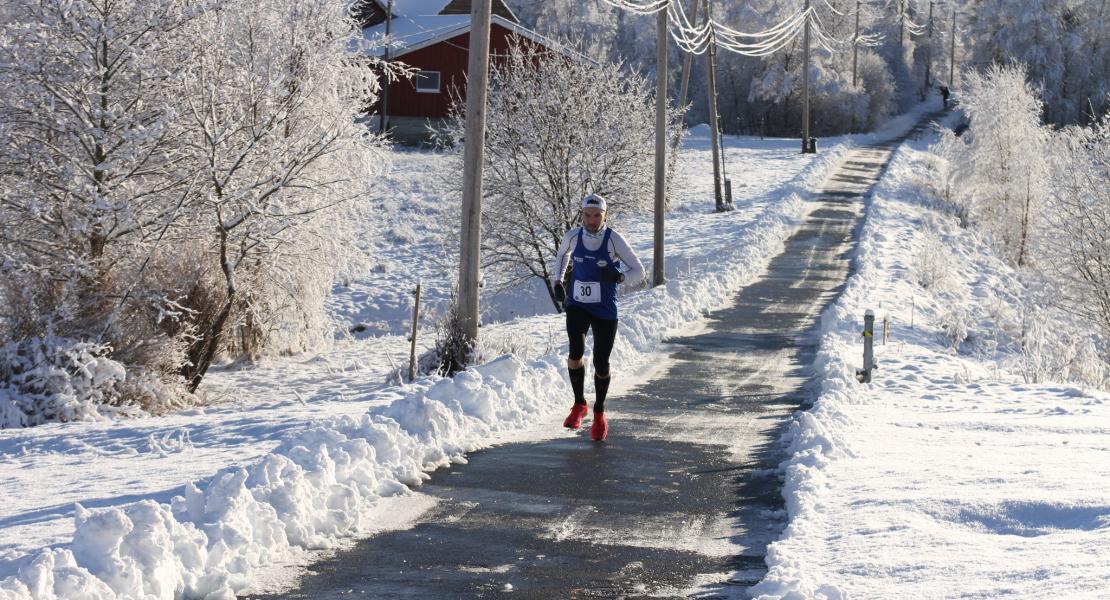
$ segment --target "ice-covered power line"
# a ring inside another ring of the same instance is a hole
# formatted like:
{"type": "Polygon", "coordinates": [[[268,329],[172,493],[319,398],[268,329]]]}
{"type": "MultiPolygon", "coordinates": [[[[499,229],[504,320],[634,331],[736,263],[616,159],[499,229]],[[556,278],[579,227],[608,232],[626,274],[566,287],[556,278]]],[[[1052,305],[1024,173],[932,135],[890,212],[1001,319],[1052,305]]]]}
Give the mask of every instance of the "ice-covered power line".
{"type": "Polygon", "coordinates": [[[810,21],[811,34],[815,36],[819,44],[829,52],[834,52],[845,47],[850,46],[851,42],[847,40],[840,40],[825,32],[825,25],[819,13],[813,11],[810,21]]]}
{"type": "MultiPolygon", "coordinates": [[[[820,11],[814,7],[797,11],[768,29],[756,32],[744,32],[728,26],[710,17],[700,24],[696,23],[687,15],[682,2],[673,0],[604,0],[609,4],[639,14],[656,14],[660,11],[668,10],[669,34],[683,52],[701,55],[714,43],[717,47],[731,52],[753,57],[767,56],[780,50],[794,40],[809,23],[818,44],[830,52],[835,52],[852,46],[851,40],[841,40],[828,33],[821,20],[820,11]]],[[[883,39],[877,35],[860,35],[856,41],[859,46],[876,46],[883,39]]],[[[828,9],[839,16],[846,16],[827,0],[823,0],[828,9]]],[[[911,23],[911,33],[917,34],[916,24],[911,23]]]]}
{"type": "Polygon", "coordinates": [[[861,47],[876,47],[880,45],[885,38],[885,36],[881,34],[863,34],[865,35],[860,35],[856,43],[861,47]]]}
{"type": "Polygon", "coordinates": [[[799,12],[795,18],[783,22],[784,28],[776,36],[755,44],[746,43],[741,41],[739,36],[729,35],[723,35],[715,40],[719,46],[733,52],[749,56],[767,56],[777,51],[795,39],[802,30],[812,11],[808,12],[799,12]]]}
{"type": "Polygon", "coordinates": [[[610,4],[639,14],[654,14],[668,6],[672,0],[604,0],[610,4]]]}
{"type": "Polygon", "coordinates": [[[769,29],[753,33],[742,32],[724,25],[713,19],[708,19],[700,25],[693,22],[686,13],[682,3],[669,0],[605,0],[608,4],[640,14],[654,14],[667,9],[670,23],[669,34],[683,51],[698,54],[704,53],[711,43],[730,51],[751,56],[763,56],[778,50],[796,36],[807,18],[813,12],[800,11],[769,29]]]}
{"type": "MultiPolygon", "coordinates": [[[[811,45],[813,41],[831,53],[851,48],[855,54],[859,47],[877,45],[883,37],[873,34],[859,34],[859,14],[862,2],[857,0],[855,9],[856,25],[854,34],[850,40],[839,39],[827,30],[822,21],[821,13],[810,1],[806,0],[803,8],[768,29],[753,33],[743,32],[729,27],[715,20],[706,0],[707,14],[703,23],[699,24],[687,16],[681,0],[605,0],[608,4],[641,14],[656,14],[659,21],[659,35],[660,39],[671,36],[682,51],[692,54],[701,54],[710,51],[710,84],[712,90],[714,50],[719,48],[746,56],[761,57],[770,55],[795,41],[800,34],[803,38],[803,110],[802,153],[815,152],[816,144],[809,136],[809,61],[811,45]]],[[[822,0],[826,8],[839,17],[849,16],[839,10],[828,0],[822,0]]],[[[856,59],[853,53],[853,86],[856,79],[856,59]]],[[[714,111],[715,92],[711,91],[710,111],[714,111]]],[[[660,64],[665,66],[665,58],[660,58],[660,64]]],[[[714,129],[716,133],[716,119],[712,118],[714,129]]],[[[715,181],[717,159],[715,155],[715,181]]]]}
{"type": "Polygon", "coordinates": [[[823,0],[825,5],[835,14],[842,17],[846,15],[838,10],[827,0],[823,0]]]}
{"type": "Polygon", "coordinates": [[[912,35],[918,36],[924,34],[927,30],[927,24],[919,24],[914,22],[907,17],[904,22],[907,31],[912,35]]]}

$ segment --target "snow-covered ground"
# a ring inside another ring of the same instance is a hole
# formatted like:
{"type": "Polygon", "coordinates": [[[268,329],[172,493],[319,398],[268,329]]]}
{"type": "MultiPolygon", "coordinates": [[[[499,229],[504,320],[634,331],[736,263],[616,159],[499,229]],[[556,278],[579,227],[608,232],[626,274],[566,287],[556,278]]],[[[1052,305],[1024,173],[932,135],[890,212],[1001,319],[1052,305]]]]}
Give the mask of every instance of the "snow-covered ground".
{"type": "Polygon", "coordinates": [[[1014,272],[924,192],[928,158],[923,143],[903,146],[870,202],[854,275],[839,301],[823,315],[823,339],[817,366],[824,378],[822,394],[811,410],[799,414],[788,436],[794,455],[785,468],[785,489],[790,523],[782,538],[768,549],[769,575],[753,590],[760,599],[927,598],[1108,598],[1110,585],[1110,395],[1070,385],[1025,383],[1020,350],[1007,340],[1006,329],[1014,323],[1013,291],[1022,288],[1014,272]],[[854,370],[862,365],[862,316],[867,308],[877,311],[876,356],[879,365],[869,386],[854,381],[854,370]],[[881,322],[889,317],[890,341],[881,346],[881,322]],[[953,332],[967,338],[953,346],[953,332]]]}
{"type": "MultiPolygon", "coordinates": [[[[348,538],[405,522],[389,499],[405,495],[424,472],[463,458],[466,452],[497,443],[550,436],[570,393],[562,366],[565,344],[560,316],[545,313],[544,297],[510,296],[519,312],[487,313],[482,342],[488,356],[512,352],[451,380],[428,378],[403,386],[386,385],[387,375],[407,356],[406,326],[412,302],[407,290],[421,278],[431,305],[444,299],[452,275],[431,257],[453,253],[442,245],[457,217],[436,155],[398,150],[393,171],[374,202],[382,204],[382,223],[369,224],[366,245],[380,266],[339,288],[331,305],[337,318],[382,334],[337,340],[335,347],[312,356],[271,359],[260,365],[214,370],[204,382],[209,405],[176,415],[110,422],[54,424],[0,432],[0,473],[3,483],[0,513],[0,598],[137,597],[223,597],[255,586],[261,565],[306,561],[305,550],[333,547],[348,538]]],[[[679,194],[668,220],[668,285],[628,294],[622,303],[622,332],[613,357],[627,374],[649,356],[665,333],[696,320],[756,276],[808,208],[803,195],[818,186],[852,143],[844,139],[826,141],[819,156],[799,156],[793,140],[727,139],[728,171],[735,181],[736,212],[713,213],[708,139],[693,136],[680,159],[679,194]]],[[[620,226],[638,253],[650,259],[650,217],[625,217],[620,226]]],[[[491,297],[488,304],[508,306],[504,298],[491,297]]],[[[426,327],[419,338],[425,346],[432,336],[426,327]]]]}

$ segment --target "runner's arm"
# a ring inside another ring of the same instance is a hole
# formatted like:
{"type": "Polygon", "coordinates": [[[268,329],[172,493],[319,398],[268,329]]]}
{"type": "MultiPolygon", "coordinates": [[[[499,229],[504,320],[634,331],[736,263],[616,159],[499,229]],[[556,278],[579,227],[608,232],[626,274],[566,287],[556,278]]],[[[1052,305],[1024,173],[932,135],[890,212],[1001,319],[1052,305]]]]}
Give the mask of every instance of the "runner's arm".
{"type": "Polygon", "coordinates": [[[573,248],[572,243],[576,241],[577,227],[569,230],[565,235],[555,255],[550,274],[551,279],[550,283],[553,288],[556,283],[561,283],[570,259],[570,253],[573,248]]]}
{"type": "Polygon", "coordinates": [[[644,269],[643,265],[626,241],[619,233],[614,230],[610,236],[611,252],[625,265],[627,269],[624,273],[624,283],[631,286],[639,284],[644,278],[644,269]]]}

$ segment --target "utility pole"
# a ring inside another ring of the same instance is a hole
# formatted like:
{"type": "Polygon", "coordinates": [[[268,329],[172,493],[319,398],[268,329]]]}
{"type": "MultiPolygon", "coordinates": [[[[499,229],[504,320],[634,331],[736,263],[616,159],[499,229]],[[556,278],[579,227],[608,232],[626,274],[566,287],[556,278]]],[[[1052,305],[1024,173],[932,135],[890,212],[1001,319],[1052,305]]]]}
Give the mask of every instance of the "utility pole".
{"type": "MultiPolygon", "coordinates": [[[[686,104],[693,54],[691,51],[685,53],[682,75],[681,92],[680,99],[677,106],[682,107],[686,104]]],[[[701,4],[698,0],[693,0],[694,5],[693,18],[693,23],[697,25],[699,11],[701,4]]],[[[678,131],[672,139],[671,150],[676,151],[681,138],[681,131],[678,131]]]]}
{"type": "Polygon", "coordinates": [[[653,263],[653,287],[664,284],[664,222],[666,179],[666,114],[667,88],[667,66],[668,12],[665,8],[657,12],[657,78],[655,164],[654,240],[653,263]]]}
{"type": "MultiPolygon", "coordinates": [[[[457,332],[466,345],[472,347],[478,337],[478,322],[481,207],[486,105],[489,67],[489,46],[492,0],[473,0],[471,4],[471,23],[469,45],[464,156],[463,189],[457,322],[457,332]]],[[[465,365],[468,347],[460,347],[456,349],[456,365],[465,365]]]]}
{"type": "MultiPolygon", "coordinates": [[[[384,134],[388,129],[388,111],[389,89],[390,82],[387,74],[382,87],[382,94],[381,115],[379,125],[379,134],[384,134]]],[[[391,58],[391,46],[392,40],[390,39],[393,4],[393,0],[389,0],[387,7],[385,32],[386,44],[384,55],[384,60],[388,69],[388,64],[391,58]]]]}
{"type": "MultiPolygon", "coordinates": [[[[721,157],[719,141],[718,120],[717,92],[715,70],[715,39],[711,31],[707,55],[708,67],[708,93],[709,123],[711,127],[711,136],[714,182],[714,194],[716,211],[721,212],[725,210],[721,174],[721,157]]],[[[709,0],[705,0],[706,16],[706,22],[711,21],[711,12],[709,0]]]]}
{"type": "Polygon", "coordinates": [[[853,52],[852,85],[854,89],[857,84],[858,45],[859,34],[860,30],[860,0],[856,0],[855,27],[855,31],[853,39],[853,52]]]}
{"type": "MultiPolygon", "coordinates": [[[[860,0],[856,0],[855,17],[855,30],[853,38],[852,84],[853,89],[857,87],[858,77],[858,54],[860,27],[860,0]]],[[[856,112],[852,110],[851,125],[850,132],[856,133],[856,112]]]]}
{"type": "Polygon", "coordinates": [[[809,79],[810,67],[809,63],[810,45],[810,0],[805,0],[804,10],[805,16],[803,43],[803,125],[802,153],[809,153],[810,123],[810,89],[809,79]]]}
{"type": "Polygon", "coordinates": [[[950,39],[950,66],[948,82],[948,86],[950,89],[954,89],[954,66],[956,22],[956,7],[953,3],[952,12],[950,39]]]}
{"type": "Polygon", "coordinates": [[[931,77],[931,57],[933,33],[933,12],[934,2],[931,0],[929,4],[929,12],[926,53],[925,76],[925,84],[922,95],[922,100],[924,100],[927,93],[932,86],[931,77]]]}
{"type": "Polygon", "coordinates": [[[904,48],[904,39],[905,17],[905,0],[899,0],[899,60],[903,60],[904,48]]]}
{"type": "MultiPolygon", "coordinates": [[[[687,97],[693,54],[692,52],[685,52],[682,76],[680,102],[676,105],[680,107],[685,105],[687,97]]],[[[701,4],[698,0],[694,0],[693,13],[693,22],[696,26],[698,20],[701,4]]]]}

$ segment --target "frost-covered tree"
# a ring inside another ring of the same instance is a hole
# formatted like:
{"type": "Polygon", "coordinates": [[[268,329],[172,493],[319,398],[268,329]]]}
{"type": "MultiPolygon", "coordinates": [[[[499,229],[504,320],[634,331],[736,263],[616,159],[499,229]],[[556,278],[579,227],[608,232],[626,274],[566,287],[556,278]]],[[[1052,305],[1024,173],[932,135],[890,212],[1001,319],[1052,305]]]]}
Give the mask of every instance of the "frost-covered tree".
{"type": "Polygon", "coordinates": [[[1105,339],[1110,339],[1110,113],[1099,122],[1088,128],[1071,127],[1057,135],[1062,147],[1054,178],[1051,218],[1051,228],[1055,233],[1047,247],[1049,262],[1054,267],[1050,274],[1057,284],[1053,287],[1059,300],[1071,311],[1097,324],[1105,339]]]}
{"type": "MultiPolygon", "coordinates": [[[[796,37],[792,42],[777,52],[759,61],[757,69],[752,75],[752,80],[748,102],[758,101],[779,107],[775,112],[777,117],[768,119],[773,126],[778,125],[774,130],[795,132],[801,130],[799,105],[801,91],[803,52],[802,40],[796,37]]],[[[781,21],[792,13],[787,7],[770,3],[763,12],[763,20],[748,21],[753,25],[758,24],[760,29],[781,21]]]]}
{"type": "Polygon", "coordinates": [[[921,37],[914,46],[912,53],[913,86],[917,93],[917,100],[922,102],[926,100],[936,84],[936,58],[938,54],[939,44],[936,38],[926,34],[921,37]]]}
{"type": "Polygon", "coordinates": [[[154,255],[165,235],[185,214],[192,174],[182,155],[177,95],[170,78],[180,58],[181,28],[191,17],[187,3],[179,0],[11,0],[0,7],[0,193],[0,251],[3,257],[2,336],[11,341],[42,339],[69,347],[84,339],[102,350],[109,346],[115,359],[142,365],[128,382],[141,380],[144,369],[172,371],[180,356],[182,340],[161,333],[157,322],[175,312],[173,299],[149,281],[159,266],[154,255]]]}
{"type": "MultiPolygon", "coordinates": [[[[0,371],[0,387],[49,396],[43,389],[72,390],[103,405],[125,405],[129,394],[150,408],[168,408],[198,384],[216,352],[239,354],[305,348],[324,334],[323,299],[346,256],[346,212],[372,179],[381,160],[375,141],[355,120],[377,91],[370,60],[359,53],[360,36],[342,6],[326,0],[261,1],[219,0],[200,4],[179,0],[12,0],[0,4],[0,319],[0,342],[7,342],[0,371]],[[66,373],[73,353],[91,355],[112,374],[125,367],[126,377],[87,378],[92,384],[64,385],[34,373],[66,373]]],[[[58,415],[87,415],[70,409],[51,412],[58,415]]]]}
{"type": "Polygon", "coordinates": [[[1110,30],[1107,26],[1107,0],[977,0],[974,4],[968,35],[974,64],[1006,64],[1014,60],[1028,65],[1029,79],[1037,84],[1045,104],[1046,120],[1056,123],[1086,121],[1105,110],[1110,83],[1110,30]]]}
{"type": "MultiPolygon", "coordinates": [[[[819,134],[835,133],[852,128],[869,128],[884,119],[894,107],[897,94],[889,65],[883,57],[872,49],[873,40],[882,40],[882,22],[887,13],[883,4],[872,0],[858,4],[853,0],[841,0],[834,2],[812,2],[816,15],[813,21],[810,51],[811,110],[813,131],[819,134]],[[853,46],[857,7],[860,15],[860,47],[853,77],[853,46]]],[[[753,75],[747,102],[763,105],[766,114],[762,118],[773,126],[772,131],[795,136],[801,129],[803,47],[801,35],[774,54],[760,59],[753,75]]],[[[738,13],[748,29],[767,28],[775,25],[803,7],[803,2],[770,2],[760,11],[753,5],[738,13]]]]}
{"type": "Polygon", "coordinates": [[[1026,69],[1021,65],[1005,67],[990,66],[984,73],[969,73],[960,103],[969,121],[967,140],[967,175],[962,192],[968,199],[970,219],[989,233],[1006,258],[1019,266],[1027,266],[1036,255],[1035,246],[1043,229],[1043,210],[1049,191],[1049,172],[1045,158],[1049,150],[1047,129],[1041,125],[1042,104],[1036,89],[1026,81],[1026,69]]]}
{"type": "Polygon", "coordinates": [[[230,2],[195,19],[188,27],[191,52],[177,76],[189,133],[186,146],[190,163],[196,167],[198,195],[189,230],[202,245],[203,266],[188,297],[218,310],[197,310],[196,330],[182,372],[195,390],[222,344],[229,325],[245,329],[239,341],[246,351],[257,345],[303,350],[318,340],[324,328],[323,303],[336,273],[344,246],[336,237],[346,220],[341,206],[365,193],[381,159],[370,133],[355,121],[359,108],[375,97],[377,86],[366,61],[350,53],[354,29],[339,5],[329,0],[266,0],[230,2]],[[219,299],[212,298],[212,273],[219,273],[219,299]]]}
{"type": "MultiPolygon", "coordinates": [[[[176,32],[186,17],[182,2],[75,2],[59,1],[5,3],[3,34],[6,43],[0,45],[0,112],[3,116],[0,200],[4,214],[2,240],[10,268],[23,273],[37,272],[44,280],[76,286],[73,291],[87,300],[107,294],[129,244],[138,244],[179,215],[189,176],[182,162],[169,67],[178,59],[176,32]]],[[[95,305],[111,303],[105,299],[42,313],[45,318],[91,319],[83,333],[96,335],[100,317],[95,305]]],[[[42,324],[20,323],[21,327],[42,328],[42,324]]]]}
{"type": "Polygon", "coordinates": [[[577,0],[573,2],[536,2],[526,0],[513,3],[513,10],[523,22],[529,23],[536,31],[555,38],[576,40],[579,48],[584,54],[599,60],[611,60],[627,53],[617,48],[617,30],[622,17],[622,11],[603,0],[577,0]]]}
{"type": "MultiPolygon", "coordinates": [[[[564,233],[578,222],[579,200],[590,191],[607,196],[613,216],[641,211],[652,204],[654,175],[654,98],[648,81],[639,75],[623,72],[621,63],[596,63],[578,55],[559,54],[523,43],[513,47],[505,61],[492,69],[488,102],[485,157],[483,265],[498,285],[514,286],[535,277],[550,282],[550,264],[564,233]]],[[[456,102],[454,112],[454,135],[462,134],[464,102],[456,102]]],[[[680,113],[671,110],[668,129],[677,129],[680,113]]]]}

